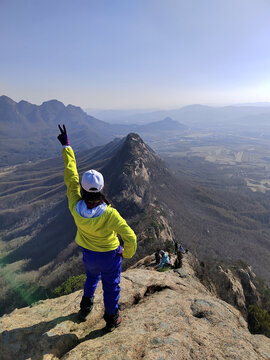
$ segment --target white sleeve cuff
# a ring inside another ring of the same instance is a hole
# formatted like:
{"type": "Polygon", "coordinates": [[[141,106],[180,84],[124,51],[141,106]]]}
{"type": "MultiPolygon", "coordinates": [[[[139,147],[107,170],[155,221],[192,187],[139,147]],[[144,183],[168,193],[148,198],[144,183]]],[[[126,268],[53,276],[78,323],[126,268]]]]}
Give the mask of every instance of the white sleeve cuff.
{"type": "Polygon", "coordinates": [[[63,145],[63,148],[71,148],[71,146],[67,145],[63,145]]]}

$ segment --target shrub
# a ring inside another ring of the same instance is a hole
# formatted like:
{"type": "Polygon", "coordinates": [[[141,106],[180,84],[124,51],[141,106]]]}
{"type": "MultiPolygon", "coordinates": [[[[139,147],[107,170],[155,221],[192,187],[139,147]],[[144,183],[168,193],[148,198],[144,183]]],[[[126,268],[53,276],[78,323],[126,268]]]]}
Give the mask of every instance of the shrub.
{"type": "Polygon", "coordinates": [[[170,252],[168,253],[174,252],[174,243],[171,241],[167,239],[164,244],[164,247],[165,251],[170,252]]]}
{"type": "Polygon", "coordinates": [[[245,270],[247,270],[248,269],[250,265],[243,259],[239,259],[235,262],[235,266],[238,268],[241,268],[245,270]]]}
{"type": "Polygon", "coordinates": [[[165,228],[164,224],[162,223],[160,223],[158,224],[160,232],[164,230],[165,228]]]}
{"type": "Polygon", "coordinates": [[[258,292],[259,292],[262,303],[262,308],[268,312],[269,314],[270,312],[270,289],[261,278],[257,277],[256,278],[254,282],[254,283],[258,292]]]}
{"type": "Polygon", "coordinates": [[[170,268],[168,267],[163,267],[165,268],[161,268],[156,271],[160,272],[165,272],[170,270],[170,268]]]}
{"type": "Polygon", "coordinates": [[[251,266],[243,259],[238,259],[238,261],[237,259],[231,267],[230,265],[230,270],[232,271],[234,275],[237,275],[237,271],[241,269],[245,270],[249,270],[247,269],[251,266]]]}
{"type": "Polygon", "coordinates": [[[261,308],[254,305],[250,305],[248,311],[248,318],[249,330],[253,333],[262,334],[268,336],[266,337],[270,337],[270,314],[266,311],[261,308]]]}
{"type": "Polygon", "coordinates": [[[82,289],[85,281],[86,279],[86,275],[84,274],[83,274],[76,276],[72,276],[70,277],[64,282],[59,286],[52,290],[52,293],[53,297],[58,297],[64,295],[66,295],[78,290],[82,289]]]}

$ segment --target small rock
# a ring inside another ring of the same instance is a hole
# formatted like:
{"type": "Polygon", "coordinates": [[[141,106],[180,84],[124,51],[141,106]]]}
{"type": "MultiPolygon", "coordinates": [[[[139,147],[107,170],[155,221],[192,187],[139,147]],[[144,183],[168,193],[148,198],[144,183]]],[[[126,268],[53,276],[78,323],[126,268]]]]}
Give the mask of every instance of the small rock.
{"type": "Polygon", "coordinates": [[[187,278],[187,275],[184,269],[180,268],[181,269],[174,269],[174,272],[178,273],[178,275],[182,278],[187,278]]]}

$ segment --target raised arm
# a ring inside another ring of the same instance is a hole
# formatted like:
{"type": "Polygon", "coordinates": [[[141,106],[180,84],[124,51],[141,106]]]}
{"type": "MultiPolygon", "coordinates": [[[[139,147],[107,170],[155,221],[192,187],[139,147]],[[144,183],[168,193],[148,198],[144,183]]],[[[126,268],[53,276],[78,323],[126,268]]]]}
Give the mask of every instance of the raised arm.
{"type": "Polygon", "coordinates": [[[65,167],[64,178],[65,183],[67,187],[67,195],[69,203],[69,208],[71,212],[75,209],[77,203],[81,197],[80,192],[80,188],[79,177],[77,169],[75,156],[70,144],[65,125],[64,124],[62,129],[60,125],[58,125],[61,134],[57,137],[63,147],[63,155],[65,167]]]}
{"type": "Polygon", "coordinates": [[[118,212],[118,211],[114,209],[113,222],[113,228],[121,237],[124,242],[124,248],[122,254],[123,258],[131,258],[135,254],[137,247],[137,240],[136,236],[134,232],[125,221],[118,212]]]}

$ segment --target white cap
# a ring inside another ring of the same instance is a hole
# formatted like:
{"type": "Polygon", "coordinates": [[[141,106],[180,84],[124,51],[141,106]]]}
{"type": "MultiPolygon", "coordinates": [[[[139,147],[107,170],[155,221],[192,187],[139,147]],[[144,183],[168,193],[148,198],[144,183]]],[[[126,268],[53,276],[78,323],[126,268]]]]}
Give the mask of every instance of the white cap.
{"type": "Polygon", "coordinates": [[[84,173],[82,177],[81,185],[84,190],[88,192],[100,192],[104,186],[104,182],[103,175],[99,172],[95,170],[89,170],[84,173]]]}

